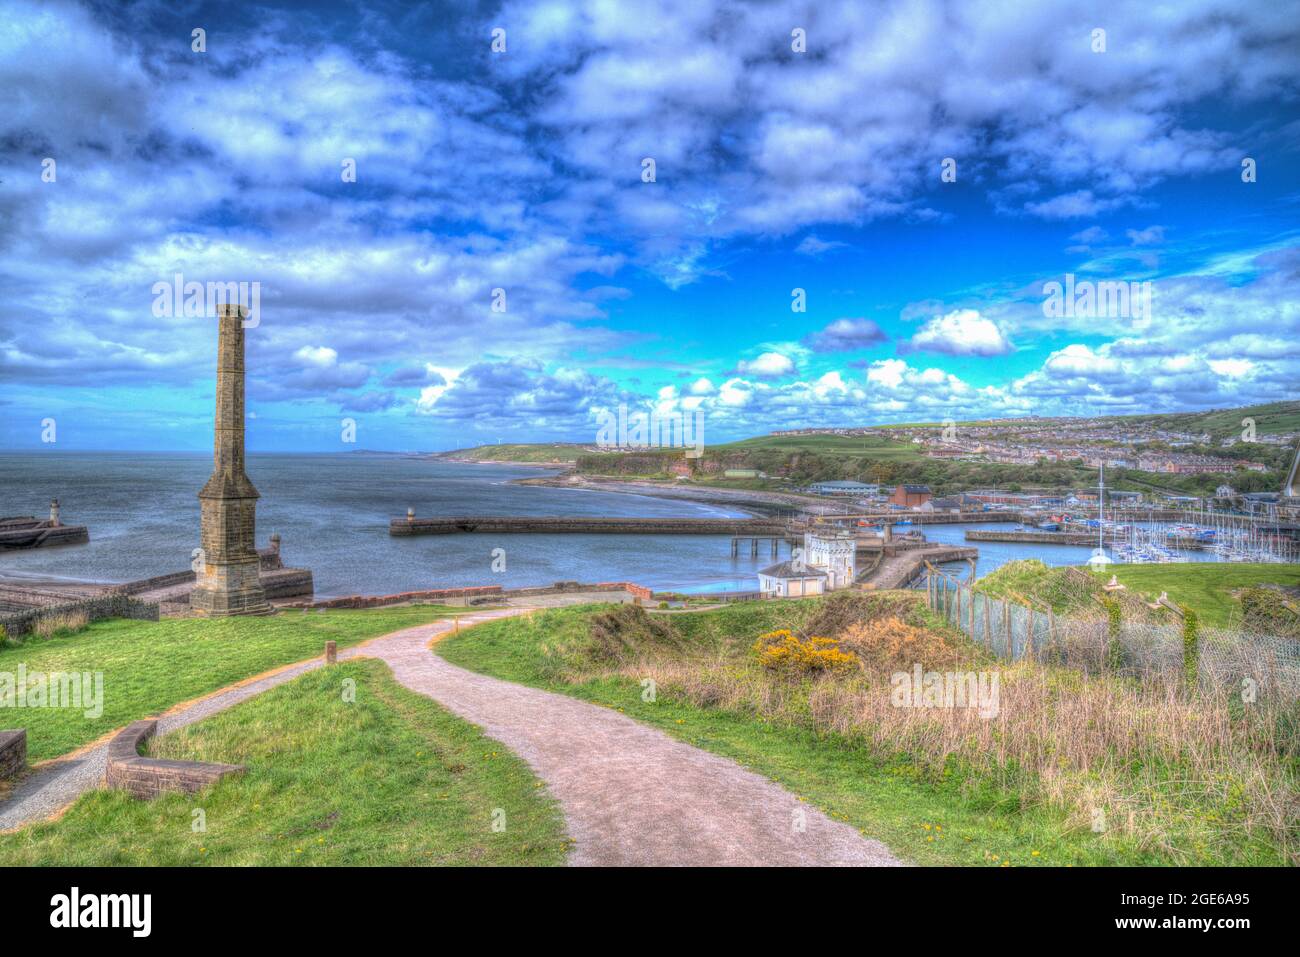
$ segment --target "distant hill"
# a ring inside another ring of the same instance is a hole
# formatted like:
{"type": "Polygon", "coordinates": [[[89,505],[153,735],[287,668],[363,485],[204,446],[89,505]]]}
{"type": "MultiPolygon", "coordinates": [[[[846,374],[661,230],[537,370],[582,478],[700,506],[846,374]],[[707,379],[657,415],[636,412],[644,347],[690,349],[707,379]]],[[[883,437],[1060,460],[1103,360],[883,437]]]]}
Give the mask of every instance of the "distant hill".
{"type": "MultiPolygon", "coordinates": [[[[631,478],[689,479],[708,484],[755,488],[773,488],[824,480],[847,479],[885,484],[904,482],[927,484],[940,494],[980,487],[1074,488],[1095,482],[1095,471],[1074,462],[1017,464],[927,459],[912,439],[921,430],[942,428],[942,422],[881,427],[884,435],[797,434],[767,435],[707,446],[702,457],[687,459],[682,449],[602,450],[593,444],[559,443],[488,445],[442,453],[441,458],[469,461],[567,465],[586,475],[631,478]],[[759,472],[760,476],[726,477],[727,470],[759,472]]],[[[1275,470],[1289,466],[1291,451],[1281,446],[1219,447],[1219,440],[1242,435],[1242,419],[1253,418],[1258,436],[1300,431],[1300,400],[1237,408],[1134,416],[1020,418],[957,423],[961,425],[1015,430],[1058,423],[1076,430],[1080,426],[1124,433],[1135,430],[1210,436],[1210,443],[1190,450],[1228,458],[1250,457],[1270,464],[1272,473],[1235,473],[1229,480],[1238,491],[1274,490],[1281,485],[1275,470]]],[[[1106,473],[1116,488],[1208,494],[1226,479],[1222,474],[1176,475],[1119,469],[1106,473]]]]}
{"type": "Polygon", "coordinates": [[[503,443],[479,446],[439,453],[438,458],[462,461],[485,462],[509,462],[539,464],[555,464],[572,465],[579,456],[596,450],[583,445],[574,443],[503,443]]]}
{"type": "Polygon", "coordinates": [[[1243,430],[1242,419],[1249,418],[1254,420],[1257,434],[1287,433],[1300,431],[1300,401],[1286,401],[1260,405],[1225,409],[1194,413],[1178,413],[1154,415],[1110,417],[1098,420],[1104,422],[1133,420],[1165,428],[1172,431],[1205,432],[1217,439],[1241,434],[1243,430]]]}

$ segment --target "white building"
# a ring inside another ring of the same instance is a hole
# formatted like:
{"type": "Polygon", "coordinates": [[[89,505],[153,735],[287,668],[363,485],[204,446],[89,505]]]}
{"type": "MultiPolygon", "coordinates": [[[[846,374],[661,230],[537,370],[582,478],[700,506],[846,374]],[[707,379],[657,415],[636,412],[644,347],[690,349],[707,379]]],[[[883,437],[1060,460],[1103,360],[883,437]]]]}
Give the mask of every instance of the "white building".
{"type": "Polygon", "coordinates": [[[758,574],[760,590],[766,597],[785,598],[803,597],[822,594],[827,590],[826,585],[828,577],[827,572],[812,567],[801,561],[786,561],[762,569],[758,574]]]}
{"type": "Polygon", "coordinates": [[[856,576],[856,541],[852,532],[826,530],[815,532],[805,532],[803,559],[809,567],[825,571],[828,577],[827,586],[830,590],[847,587],[854,583],[856,576]]]}

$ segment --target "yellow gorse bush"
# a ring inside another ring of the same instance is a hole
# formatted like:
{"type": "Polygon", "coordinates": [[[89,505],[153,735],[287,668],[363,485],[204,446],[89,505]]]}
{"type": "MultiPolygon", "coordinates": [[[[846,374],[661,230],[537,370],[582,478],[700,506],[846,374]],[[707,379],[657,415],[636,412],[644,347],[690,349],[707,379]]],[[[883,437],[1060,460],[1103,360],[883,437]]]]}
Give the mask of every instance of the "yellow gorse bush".
{"type": "Polygon", "coordinates": [[[857,665],[857,659],[839,648],[839,640],[817,637],[801,639],[788,630],[784,629],[762,634],[754,644],[753,649],[763,667],[786,674],[843,673],[853,670],[857,665]]]}

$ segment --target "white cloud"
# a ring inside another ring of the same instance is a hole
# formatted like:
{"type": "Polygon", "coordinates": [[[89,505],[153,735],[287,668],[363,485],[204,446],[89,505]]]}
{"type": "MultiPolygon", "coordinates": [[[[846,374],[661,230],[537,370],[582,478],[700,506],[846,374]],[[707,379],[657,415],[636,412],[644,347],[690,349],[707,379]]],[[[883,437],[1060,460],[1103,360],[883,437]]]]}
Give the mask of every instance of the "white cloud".
{"type": "Polygon", "coordinates": [[[972,309],[959,309],[930,320],[905,343],[900,346],[900,352],[926,351],[958,356],[994,356],[1010,352],[1014,348],[996,323],[972,309]]]}
{"type": "Polygon", "coordinates": [[[788,356],[775,352],[765,352],[752,360],[741,360],[737,366],[737,372],[741,375],[749,375],[761,378],[779,378],[793,374],[796,370],[794,363],[788,356]]]}

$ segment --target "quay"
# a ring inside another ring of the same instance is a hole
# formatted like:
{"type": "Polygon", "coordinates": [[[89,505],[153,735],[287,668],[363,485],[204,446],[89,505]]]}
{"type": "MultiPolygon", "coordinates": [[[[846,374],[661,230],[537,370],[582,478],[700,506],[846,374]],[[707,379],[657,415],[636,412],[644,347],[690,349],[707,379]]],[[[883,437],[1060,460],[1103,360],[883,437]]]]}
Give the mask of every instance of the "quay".
{"type": "Polygon", "coordinates": [[[65,525],[60,521],[59,503],[56,499],[51,501],[49,519],[39,519],[33,516],[21,516],[0,518],[0,550],[9,550],[89,543],[88,527],[81,525],[65,525]]]}
{"type": "Polygon", "coordinates": [[[390,536],[435,535],[464,533],[525,534],[632,534],[655,535],[723,535],[741,539],[768,538],[786,538],[788,534],[787,523],[773,519],[653,518],[495,516],[472,516],[417,518],[409,512],[407,518],[395,518],[390,521],[389,532],[390,536]]]}
{"type": "Polygon", "coordinates": [[[935,544],[928,544],[918,547],[905,549],[892,554],[883,554],[877,566],[858,575],[857,585],[873,589],[895,589],[906,588],[926,570],[927,566],[960,561],[969,563],[973,578],[978,552],[976,547],[935,544]]]}

